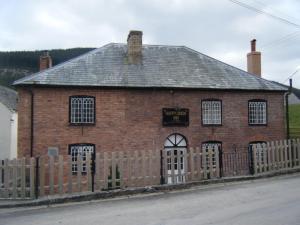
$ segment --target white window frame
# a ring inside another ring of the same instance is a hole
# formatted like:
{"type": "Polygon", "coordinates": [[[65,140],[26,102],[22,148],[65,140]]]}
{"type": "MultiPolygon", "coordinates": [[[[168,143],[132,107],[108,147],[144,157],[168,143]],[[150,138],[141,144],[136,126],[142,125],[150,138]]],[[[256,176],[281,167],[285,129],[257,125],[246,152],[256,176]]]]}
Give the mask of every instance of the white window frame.
{"type": "Polygon", "coordinates": [[[77,174],[78,170],[77,163],[77,159],[78,155],[81,155],[82,157],[83,162],[82,165],[82,172],[84,175],[87,171],[86,167],[86,163],[83,161],[86,161],[86,155],[90,153],[92,157],[95,153],[95,145],[93,144],[73,144],[69,145],[69,155],[71,155],[72,163],[71,167],[72,171],[73,174],[77,174]]]}
{"type": "Polygon", "coordinates": [[[94,124],[95,122],[95,97],[91,96],[70,96],[70,123],[73,124],[94,124]]]}
{"type": "Polygon", "coordinates": [[[249,125],[267,125],[267,101],[265,100],[249,100],[248,103],[248,121],[249,125]]]}
{"type": "Polygon", "coordinates": [[[202,112],[202,124],[205,125],[222,125],[222,101],[217,99],[205,99],[207,100],[202,100],[201,104],[202,112]]]}

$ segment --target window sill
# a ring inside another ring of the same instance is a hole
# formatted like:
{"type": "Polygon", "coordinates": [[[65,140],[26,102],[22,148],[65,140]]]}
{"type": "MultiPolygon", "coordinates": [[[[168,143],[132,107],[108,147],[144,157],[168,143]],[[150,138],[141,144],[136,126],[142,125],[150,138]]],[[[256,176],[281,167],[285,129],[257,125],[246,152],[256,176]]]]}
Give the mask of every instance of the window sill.
{"type": "Polygon", "coordinates": [[[252,126],[256,126],[267,127],[267,124],[247,124],[252,127],[252,126]]]}
{"type": "Polygon", "coordinates": [[[74,127],[79,126],[94,126],[97,124],[95,123],[69,123],[69,126],[76,126],[74,127]]]}
{"type": "Polygon", "coordinates": [[[202,127],[220,127],[223,125],[221,124],[202,124],[202,127]]]}

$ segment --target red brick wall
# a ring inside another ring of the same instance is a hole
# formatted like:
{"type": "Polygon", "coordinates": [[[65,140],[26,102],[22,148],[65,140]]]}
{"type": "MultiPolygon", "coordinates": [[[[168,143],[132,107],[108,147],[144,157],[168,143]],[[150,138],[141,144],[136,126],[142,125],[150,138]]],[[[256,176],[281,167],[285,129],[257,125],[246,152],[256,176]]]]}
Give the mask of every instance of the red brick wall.
{"type": "MultiPolygon", "coordinates": [[[[113,90],[73,88],[37,88],[33,90],[35,99],[34,108],[34,155],[47,154],[47,147],[59,147],[59,154],[68,154],[68,145],[75,143],[92,143],[96,145],[96,151],[138,150],[143,149],[162,149],[167,136],[173,133],[180,133],[187,138],[189,146],[193,147],[200,146],[202,142],[210,140],[222,141],[224,151],[231,150],[234,144],[247,146],[250,141],[262,141],[285,139],[283,93],[257,92],[210,91],[184,90],[146,90],[139,90],[127,89],[113,90]],[[69,125],[69,97],[73,95],[90,95],[96,97],[96,124],[92,126],[75,126],[69,125]],[[222,126],[212,127],[202,127],[201,122],[201,100],[206,98],[217,98],[222,100],[222,126]],[[181,107],[190,109],[190,125],[186,127],[162,127],[162,110],[166,107],[181,107]],[[248,126],[248,100],[258,98],[268,100],[268,126],[248,126]]],[[[19,123],[18,148],[19,156],[30,154],[30,94],[25,88],[19,88],[19,123]]]]}

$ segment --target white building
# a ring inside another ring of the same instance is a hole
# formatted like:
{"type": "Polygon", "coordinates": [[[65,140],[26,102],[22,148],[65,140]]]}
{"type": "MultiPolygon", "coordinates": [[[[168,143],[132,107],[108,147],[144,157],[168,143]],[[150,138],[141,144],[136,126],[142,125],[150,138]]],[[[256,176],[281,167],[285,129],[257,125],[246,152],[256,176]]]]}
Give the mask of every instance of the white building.
{"type": "Polygon", "coordinates": [[[7,158],[11,159],[17,157],[17,126],[18,116],[16,107],[17,103],[17,92],[11,89],[1,86],[0,87],[0,159],[4,159],[7,158]]]}

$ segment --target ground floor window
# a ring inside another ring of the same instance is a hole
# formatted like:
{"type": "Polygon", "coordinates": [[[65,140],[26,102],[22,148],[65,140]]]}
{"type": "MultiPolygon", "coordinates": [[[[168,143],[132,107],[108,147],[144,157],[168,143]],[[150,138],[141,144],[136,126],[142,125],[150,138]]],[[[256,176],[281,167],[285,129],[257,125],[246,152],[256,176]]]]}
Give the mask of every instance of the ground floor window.
{"type": "MultiPolygon", "coordinates": [[[[202,151],[207,153],[210,150],[208,149],[212,149],[212,163],[214,169],[216,166],[216,156],[215,149],[217,148],[219,151],[220,152],[222,147],[222,143],[218,141],[208,141],[203,143],[202,144],[202,151]]],[[[206,155],[207,168],[209,168],[209,155],[206,155]]]]}
{"type": "MultiPolygon", "coordinates": [[[[77,174],[78,168],[77,163],[77,159],[79,155],[82,156],[82,160],[85,161],[86,159],[86,155],[89,154],[94,155],[95,151],[95,145],[93,144],[73,144],[69,145],[69,154],[71,155],[72,159],[72,172],[73,174],[77,174]]],[[[82,173],[86,173],[87,169],[86,163],[83,163],[82,166],[82,173]]]]}
{"type": "MultiPolygon", "coordinates": [[[[266,142],[262,141],[257,141],[255,142],[250,142],[248,146],[249,157],[249,161],[250,165],[249,164],[250,169],[250,173],[253,174],[254,174],[254,166],[253,161],[254,163],[253,154],[254,145],[261,144],[266,144],[266,142]]],[[[265,155],[264,150],[263,152],[261,148],[258,148],[256,152],[256,161],[259,162],[259,160],[262,165],[264,161],[264,157],[267,157],[267,155],[265,155]]]]}

